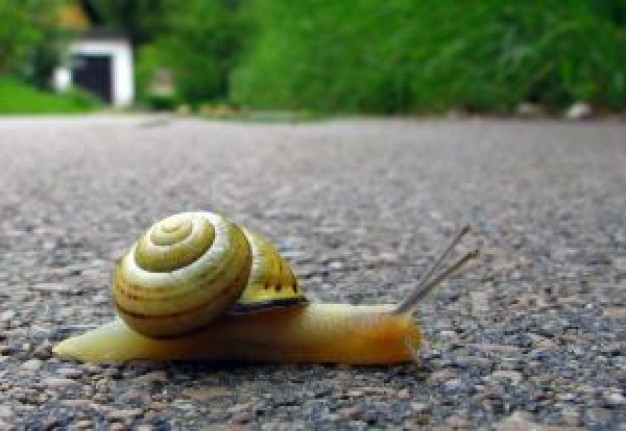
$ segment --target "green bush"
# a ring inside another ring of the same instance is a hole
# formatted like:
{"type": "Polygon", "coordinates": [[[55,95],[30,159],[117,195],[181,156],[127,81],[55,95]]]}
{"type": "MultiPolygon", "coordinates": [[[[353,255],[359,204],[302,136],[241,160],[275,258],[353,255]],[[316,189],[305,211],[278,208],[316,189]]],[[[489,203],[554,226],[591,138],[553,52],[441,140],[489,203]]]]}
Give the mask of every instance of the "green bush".
{"type": "Polygon", "coordinates": [[[27,84],[5,76],[0,76],[0,114],[31,114],[54,113],[78,113],[90,111],[99,107],[100,103],[96,97],[84,91],[77,89],[73,89],[63,94],[56,94],[37,89],[27,84]]]}
{"type": "Polygon", "coordinates": [[[200,102],[226,98],[229,93],[229,76],[247,33],[245,20],[241,18],[237,2],[218,0],[195,0],[184,3],[184,7],[177,8],[170,11],[169,31],[160,36],[153,42],[144,46],[139,52],[139,59],[137,69],[137,77],[140,98],[149,104],[157,100],[160,105],[165,95],[156,95],[152,93],[151,84],[155,72],[161,69],[168,69],[172,76],[174,87],[171,97],[173,101],[182,101],[196,104],[200,102]]]}
{"type": "Polygon", "coordinates": [[[7,0],[0,0],[0,74],[11,74],[27,81],[41,88],[47,87],[49,80],[67,36],[59,27],[56,19],[57,11],[64,0],[23,0],[19,1],[7,0]]]}
{"type": "Polygon", "coordinates": [[[458,107],[478,111],[510,111],[519,103],[528,101],[561,108],[579,99],[614,109],[626,109],[626,6],[623,1],[590,2],[586,0],[549,1],[480,1],[449,0],[429,1],[399,0],[388,2],[373,0],[296,2],[289,0],[251,0],[249,11],[259,27],[244,59],[233,73],[231,97],[234,101],[255,108],[387,112],[437,111],[458,107]]]}

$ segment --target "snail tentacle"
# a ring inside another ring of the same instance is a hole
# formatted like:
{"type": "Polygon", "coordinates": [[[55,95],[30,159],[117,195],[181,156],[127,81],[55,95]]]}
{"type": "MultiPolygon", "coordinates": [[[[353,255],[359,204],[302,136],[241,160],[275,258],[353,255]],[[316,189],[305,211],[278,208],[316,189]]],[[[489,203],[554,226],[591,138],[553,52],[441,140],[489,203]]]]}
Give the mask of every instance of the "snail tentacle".
{"type": "Polygon", "coordinates": [[[438,275],[433,277],[433,274],[442,267],[450,253],[460,241],[471,229],[471,225],[465,225],[453,238],[450,242],[437,257],[431,265],[423,274],[417,284],[416,288],[404,299],[399,303],[394,311],[395,314],[402,314],[412,312],[422,300],[432,294],[435,288],[439,286],[441,282],[458,270],[469,261],[478,257],[479,253],[477,249],[466,254],[455,262],[447,269],[443,271],[438,275]]]}

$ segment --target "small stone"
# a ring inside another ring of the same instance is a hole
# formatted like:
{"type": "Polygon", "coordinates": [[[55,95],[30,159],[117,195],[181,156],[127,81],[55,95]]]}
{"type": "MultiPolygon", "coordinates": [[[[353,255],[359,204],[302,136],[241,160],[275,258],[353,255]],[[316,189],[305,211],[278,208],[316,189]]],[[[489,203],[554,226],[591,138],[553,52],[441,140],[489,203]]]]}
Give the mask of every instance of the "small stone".
{"type": "Polygon", "coordinates": [[[231,392],[227,388],[221,387],[198,387],[196,388],[188,388],[182,391],[182,394],[190,398],[203,402],[222,397],[229,395],[231,392]]]}
{"type": "Polygon", "coordinates": [[[410,398],[410,391],[406,388],[399,390],[397,394],[398,399],[402,399],[405,400],[410,398]]]}
{"type": "Polygon", "coordinates": [[[62,400],[60,404],[66,406],[71,407],[86,407],[91,405],[93,403],[89,400],[85,399],[69,399],[65,400],[62,400]]]}
{"type": "Polygon", "coordinates": [[[613,259],[612,264],[615,269],[619,272],[622,273],[626,273],[626,257],[618,257],[613,259]]]}
{"type": "Polygon", "coordinates": [[[35,371],[39,370],[42,366],[43,362],[39,359],[31,359],[21,364],[21,368],[28,371],[35,371]]]}
{"type": "Polygon", "coordinates": [[[449,369],[444,369],[433,373],[430,377],[430,379],[435,382],[444,382],[452,379],[457,377],[457,373],[449,369]]]}
{"type": "Polygon", "coordinates": [[[439,334],[442,339],[446,339],[450,340],[455,339],[457,338],[457,334],[455,331],[451,330],[443,330],[439,332],[439,334]]]}
{"type": "Polygon", "coordinates": [[[38,283],[31,286],[31,289],[35,291],[42,292],[58,293],[61,292],[71,292],[67,285],[60,283],[42,282],[44,283],[38,283]]]}
{"type": "Polygon", "coordinates": [[[340,261],[330,261],[328,265],[331,270],[339,270],[343,268],[344,266],[344,264],[340,261]]]}
{"type": "Polygon", "coordinates": [[[501,381],[506,380],[510,381],[514,384],[517,384],[523,380],[523,375],[516,371],[512,371],[498,370],[491,373],[490,378],[501,381]]]}
{"type": "Polygon", "coordinates": [[[492,361],[486,358],[467,356],[459,356],[454,359],[454,366],[464,369],[489,369],[492,365],[492,361]]]}
{"type": "Polygon", "coordinates": [[[99,305],[106,304],[110,302],[110,298],[107,294],[101,293],[94,296],[91,301],[94,304],[99,305]]]}
{"type": "Polygon", "coordinates": [[[169,404],[165,402],[159,401],[153,401],[149,406],[150,409],[157,411],[159,411],[167,409],[169,406],[169,404]]]}
{"type": "Polygon", "coordinates": [[[608,317],[615,319],[626,319],[626,307],[608,307],[603,310],[603,314],[608,317]]]}
{"type": "Polygon", "coordinates": [[[565,114],[565,118],[568,120],[572,120],[574,121],[588,119],[592,117],[593,113],[593,109],[588,103],[580,101],[575,103],[568,108],[565,114]]]}
{"type": "Polygon", "coordinates": [[[571,426],[565,427],[545,425],[533,422],[533,418],[531,414],[521,411],[519,411],[514,413],[510,416],[495,424],[494,429],[497,431],[573,431],[584,430],[584,428],[572,427],[571,426]]]}
{"type": "Polygon", "coordinates": [[[50,341],[46,340],[45,341],[36,347],[33,352],[33,356],[34,356],[40,359],[49,359],[52,355],[52,344],[50,341]]]}
{"type": "Polygon", "coordinates": [[[75,380],[65,378],[61,378],[49,377],[42,380],[45,386],[52,388],[62,388],[79,385],[75,380]]]}
{"type": "Polygon", "coordinates": [[[227,409],[228,412],[232,414],[237,414],[251,409],[252,405],[252,403],[239,403],[233,405],[227,409]]]}
{"type": "Polygon", "coordinates": [[[143,383],[166,383],[168,379],[166,371],[153,371],[139,376],[134,379],[135,381],[143,383]]]}
{"type": "Polygon", "coordinates": [[[515,413],[499,422],[494,427],[496,431],[523,431],[538,430],[537,424],[529,420],[533,416],[525,412],[515,412],[515,413]]]}
{"type": "Polygon", "coordinates": [[[618,391],[608,391],[602,395],[605,402],[608,406],[616,407],[626,405],[626,398],[618,391]]]}
{"type": "Polygon", "coordinates": [[[448,417],[445,421],[446,426],[451,427],[449,428],[457,430],[460,429],[465,429],[469,426],[467,419],[461,416],[455,415],[448,417]]]}
{"type": "Polygon", "coordinates": [[[16,315],[16,312],[13,310],[7,310],[1,313],[0,314],[0,322],[8,322],[12,320],[16,315]]]}
{"type": "Polygon", "coordinates": [[[609,423],[612,419],[613,415],[610,409],[598,407],[593,408],[585,410],[585,415],[587,420],[595,425],[601,425],[609,423]]]}
{"type": "Polygon", "coordinates": [[[110,420],[123,420],[135,418],[140,416],[144,414],[144,410],[141,408],[134,408],[132,409],[114,409],[106,413],[106,417],[110,420]]]}
{"type": "Polygon", "coordinates": [[[464,386],[464,382],[460,379],[456,378],[446,381],[443,385],[446,390],[452,392],[456,392],[461,391],[464,386]]]}
{"type": "Polygon", "coordinates": [[[574,408],[570,408],[566,407],[561,410],[560,414],[564,424],[568,426],[582,426],[581,416],[580,412],[574,408]]]}
{"type": "Polygon", "coordinates": [[[63,367],[56,370],[56,373],[65,378],[67,378],[74,379],[79,377],[82,376],[83,372],[82,370],[75,368],[67,367],[63,367]]]}
{"type": "Polygon", "coordinates": [[[527,102],[523,102],[518,105],[516,109],[516,114],[523,118],[537,118],[546,114],[542,106],[537,104],[527,102]]]}
{"type": "Polygon", "coordinates": [[[231,422],[238,424],[243,424],[251,422],[254,418],[254,416],[252,412],[246,411],[244,412],[240,412],[233,415],[231,419],[231,422]]]}
{"type": "Polygon", "coordinates": [[[75,421],[74,425],[76,428],[83,429],[88,429],[93,427],[93,422],[90,420],[80,420],[76,422],[75,421]]]}
{"type": "Polygon", "coordinates": [[[430,410],[430,406],[426,403],[417,402],[413,402],[412,404],[411,402],[411,410],[415,413],[424,413],[430,410]]]}
{"type": "Polygon", "coordinates": [[[123,423],[117,422],[113,422],[109,424],[109,426],[108,431],[126,431],[127,429],[124,425],[123,423]]]}
{"type": "Polygon", "coordinates": [[[6,406],[0,405],[0,419],[7,419],[12,417],[13,416],[13,412],[11,408],[8,406],[6,406]]]}
{"type": "Polygon", "coordinates": [[[345,419],[357,419],[363,414],[363,410],[361,407],[357,406],[350,406],[348,407],[344,407],[337,410],[337,414],[341,417],[345,419]]]}

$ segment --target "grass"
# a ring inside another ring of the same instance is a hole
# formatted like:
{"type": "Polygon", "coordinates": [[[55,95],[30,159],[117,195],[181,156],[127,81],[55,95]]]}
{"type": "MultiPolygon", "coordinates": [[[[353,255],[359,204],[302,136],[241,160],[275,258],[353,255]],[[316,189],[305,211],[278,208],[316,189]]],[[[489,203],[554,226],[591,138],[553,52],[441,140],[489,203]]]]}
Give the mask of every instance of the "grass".
{"type": "Polygon", "coordinates": [[[329,112],[365,112],[384,113],[441,112],[452,108],[473,112],[509,113],[523,102],[539,103],[549,108],[562,109],[577,101],[587,101],[599,107],[614,110],[626,109],[626,4],[621,0],[593,2],[587,0],[513,1],[486,0],[479,2],[456,0],[423,1],[399,0],[384,2],[374,0],[295,2],[288,0],[251,0],[250,12],[257,24],[256,35],[248,42],[247,53],[232,75],[232,102],[255,109],[306,110],[329,112]]]}
{"type": "Polygon", "coordinates": [[[0,114],[41,114],[64,113],[82,113],[94,110],[100,106],[100,102],[94,97],[84,92],[73,89],[64,94],[57,94],[40,90],[12,78],[0,76],[0,114]]]}

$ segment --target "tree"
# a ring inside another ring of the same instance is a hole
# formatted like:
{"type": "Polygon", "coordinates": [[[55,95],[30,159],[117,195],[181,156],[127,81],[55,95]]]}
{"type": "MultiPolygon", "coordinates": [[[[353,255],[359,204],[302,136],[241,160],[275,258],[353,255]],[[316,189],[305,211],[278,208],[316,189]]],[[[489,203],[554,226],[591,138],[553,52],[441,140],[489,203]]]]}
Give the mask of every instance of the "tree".
{"type": "Polygon", "coordinates": [[[58,26],[57,17],[57,11],[63,0],[23,0],[18,2],[10,0],[0,0],[0,54],[0,73],[18,76],[40,86],[45,86],[57,61],[58,55],[62,46],[63,34],[58,26]]]}
{"type": "Polygon", "coordinates": [[[88,3],[93,7],[95,13],[99,18],[103,26],[122,31],[130,38],[133,47],[137,48],[153,40],[169,30],[170,25],[171,13],[177,9],[186,6],[187,1],[161,0],[92,0],[88,3]]]}

